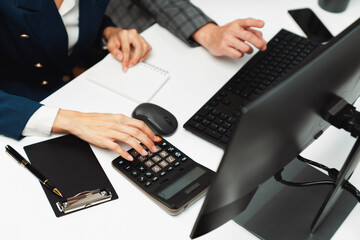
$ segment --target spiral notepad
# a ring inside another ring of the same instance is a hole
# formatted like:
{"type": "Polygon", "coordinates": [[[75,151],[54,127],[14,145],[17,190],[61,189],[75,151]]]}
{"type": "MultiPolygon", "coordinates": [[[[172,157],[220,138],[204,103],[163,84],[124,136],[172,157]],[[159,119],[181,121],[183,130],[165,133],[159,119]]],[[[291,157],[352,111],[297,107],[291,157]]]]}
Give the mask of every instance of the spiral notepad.
{"type": "Polygon", "coordinates": [[[128,69],[127,73],[122,72],[122,64],[109,53],[104,59],[97,64],[95,68],[90,69],[87,73],[87,79],[103,87],[134,101],[140,103],[150,101],[166,82],[169,77],[169,73],[161,68],[145,62],[141,62],[133,67],[128,69]]]}

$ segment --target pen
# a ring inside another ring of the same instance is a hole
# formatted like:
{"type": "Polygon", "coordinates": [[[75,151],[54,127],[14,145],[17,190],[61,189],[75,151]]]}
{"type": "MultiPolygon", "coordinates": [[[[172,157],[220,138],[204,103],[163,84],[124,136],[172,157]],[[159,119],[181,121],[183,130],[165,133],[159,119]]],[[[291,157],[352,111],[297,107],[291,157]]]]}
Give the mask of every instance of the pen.
{"type": "Polygon", "coordinates": [[[61,197],[63,197],[60,191],[50,182],[48,178],[47,178],[36,169],[23,157],[14,149],[11,146],[7,145],[5,147],[6,154],[7,153],[21,165],[28,169],[35,177],[37,177],[40,182],[57,195],[61,197]]]}

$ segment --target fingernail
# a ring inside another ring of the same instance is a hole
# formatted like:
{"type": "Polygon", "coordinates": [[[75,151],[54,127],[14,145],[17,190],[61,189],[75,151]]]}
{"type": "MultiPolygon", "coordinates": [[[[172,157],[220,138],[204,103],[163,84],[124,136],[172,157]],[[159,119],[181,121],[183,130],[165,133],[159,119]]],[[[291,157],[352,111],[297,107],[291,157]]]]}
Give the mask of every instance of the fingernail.
{"type": "Polygon", "coordinates": [[[129,67],[130,68],[134,66],[134,64],[130,64],[129,67]]]}
{"type": "Polygon", "coordinates": [[[124,73],[126,73],[128,69],[129,68],[125,67],[123,69],[124,73]]]}
{"type": "Polygon", "coordinates": [[[139,60],[139,62],[143,62],[144,60],[144,58],[143,58],[139,60]]]}
{"type": "Polygon", "coordinates": [[[120,61],[122,61],[122,53],[121,55],[120,53],[116,55],[117,59],[120,61]]]}
{"type": "Polygon", "coordinates": [[[146,156],[148,153],[147,151],[143,149],[142,151],[142,155],[146,156]]]}
{"type": "Polygon", "coordinates": [[[153,145],[152,150],[153,152],[157,152],[159,150],[154,146],[153,145]]]}
{"type": "Polygon", "coordinates": [[[127,158],[129,161],[133,161],[135,159],[130,155],[129,154],[127,158]]]}

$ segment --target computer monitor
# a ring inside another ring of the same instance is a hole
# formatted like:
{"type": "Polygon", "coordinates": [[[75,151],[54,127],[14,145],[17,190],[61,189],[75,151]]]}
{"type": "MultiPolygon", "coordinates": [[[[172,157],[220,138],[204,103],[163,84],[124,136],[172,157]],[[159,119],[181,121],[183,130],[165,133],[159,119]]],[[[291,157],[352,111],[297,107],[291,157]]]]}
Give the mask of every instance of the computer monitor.
{"type": "Polygon", "coordinates": [[[210,187],[199,215],[195,223],[191,236],[193,238],[200,236],[218,227],[237,216],[245,210],[260,185],[269,179],[290,162],[330,125],[324,118],[324,115],[337,98],[342,98],[352,105],[360,94],[360,18],[348,28],[312,54],[309,59],[289,75],[286,80],[276,86],[247,106],[242,109],[242,115],[238,122],[233,136],[226,149],[215,178],[210,187]]]}

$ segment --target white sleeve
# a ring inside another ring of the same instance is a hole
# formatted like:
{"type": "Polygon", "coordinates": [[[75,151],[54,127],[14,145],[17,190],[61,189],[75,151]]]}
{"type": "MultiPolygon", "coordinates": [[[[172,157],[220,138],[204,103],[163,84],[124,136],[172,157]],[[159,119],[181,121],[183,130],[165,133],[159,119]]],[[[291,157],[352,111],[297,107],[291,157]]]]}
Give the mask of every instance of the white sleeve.
{"type": "Polygon", "coordinates": [[[59,110],[59,108],[50,107],[44,106],[42,106],[31,116],[26,125],[22,133],[23,136],[48,136],[51,134],[51,130],[56,117],[59,110]]]}

